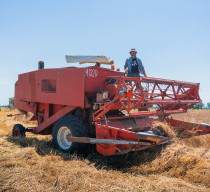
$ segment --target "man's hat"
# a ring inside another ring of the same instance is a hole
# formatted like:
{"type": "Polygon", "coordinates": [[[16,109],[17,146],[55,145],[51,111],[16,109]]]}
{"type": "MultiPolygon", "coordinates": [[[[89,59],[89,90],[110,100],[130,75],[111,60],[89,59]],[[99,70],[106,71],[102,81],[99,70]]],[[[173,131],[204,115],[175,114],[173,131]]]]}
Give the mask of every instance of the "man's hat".
{"type": "Polygon", "coordinates": [[[136,48],[132,48],[130,51],[130,53],[134,51],[135,52],[137,53],[138,52],[134,49],[136,48]]]}

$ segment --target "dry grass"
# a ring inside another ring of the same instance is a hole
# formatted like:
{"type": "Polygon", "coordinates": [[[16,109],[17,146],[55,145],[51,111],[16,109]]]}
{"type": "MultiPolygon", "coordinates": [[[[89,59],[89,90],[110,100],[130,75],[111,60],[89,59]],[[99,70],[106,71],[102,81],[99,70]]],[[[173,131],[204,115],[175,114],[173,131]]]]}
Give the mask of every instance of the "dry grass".
{"type": "Polygon", "coordinates": [[[173,115],[174,119],[177,119],[185,121],[189,121],[195,123],[203,123],[210,124],[210,110],[188,110],[188,112],[186,113],[181,114],[177,114],[173,115]]]}
{"type": "MultiPolygon", "coordinates": [[[[210,191],[210,135],[198,136],[180,140],[169,126],[158,124],[158,126],[162,126],[175,140],[172,144],[164,147],[158,147],[140,152],[132,153],[124,156],[110,157],[106,157],[93,153],[88,156],[81,156],[65,154],[53,149],[50,136],[35,136],[29,133],[26,138],[15,138],[11,137],[11,131],[12,127],[17,121],[11,118],[7,120],[6,115],[10,112],[0,112],[0,191],[165,191],[210,191]]],[[[199,116],[199,121],[205,121],[208,111],[190,111],[187,117],[195,119],[199,116]]],[[[22,121],[25,126],[31,126],[34,124],[22,121]]],[[[189,121],[192,119],[184,119],[189,121]]]]}

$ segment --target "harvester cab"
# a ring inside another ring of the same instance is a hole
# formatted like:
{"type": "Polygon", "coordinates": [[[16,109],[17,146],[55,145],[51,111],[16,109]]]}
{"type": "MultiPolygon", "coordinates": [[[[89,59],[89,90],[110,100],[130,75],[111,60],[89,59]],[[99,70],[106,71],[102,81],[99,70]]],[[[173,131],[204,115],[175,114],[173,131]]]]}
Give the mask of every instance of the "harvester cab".
{"type": "MultiPolygon", "coordinates": [[[[15,85],[15,107],[25,113],[29,112],[33,114],[33,119],[37,120],[39,126],[31,128],[26,128],[19,124],[15,125],[12,132],[14,136],[24,136],[27,131],[37,134],[52,134],[52,140],[55,146],[61,151],[66,152],[82,151],[86,150],[86,143],[96,144],[96,148],[98,152],[104,155],[114,155],[127,153],[130,151],[137,151],[158,145],[164,144],[171,141],[167,134],[162,132],[153,127],[154,121],[165,121],[171,125],[177,127],[181,126],[183,130],[194,130],[199,134],[205,134],[210,132],[210,126],[189,123],[168,118],[170,114],[183,113],[197,103],[201,102],[199,95],[199,83],[195,83],[148,77],[126,77],[124,73],[105,68],[99,67],[95,66],[76,68],[77,67],[69,68],[43,69],[19,75],[17,83],[15,85]],[[155,105],[155,109],[150,108],[155,105]]],[[[113,59],[103,56],[66,56],[66,61],[69,63],[79,62],[80,64],[89,63],[103,64],[110,65],[114,63],[113,59]]]]}

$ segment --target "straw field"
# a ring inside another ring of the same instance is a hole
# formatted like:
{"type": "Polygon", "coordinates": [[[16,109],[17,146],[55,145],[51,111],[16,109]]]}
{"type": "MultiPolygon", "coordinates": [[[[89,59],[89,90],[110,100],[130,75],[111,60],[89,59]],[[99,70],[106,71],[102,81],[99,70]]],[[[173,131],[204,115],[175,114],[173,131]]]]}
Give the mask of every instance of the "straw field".
{"type": "MultiPolygon", "coordinates": [[[[11,137],[11,131],[14,124],[21,123],[26,126],[32,126],[36,124],[11,118],[7,118],[6,115],[13,112],[3,112],[0,112],[0,191],[165,191],[210,191],[210,135],[196,136],[186,139],[177,138],[176,135],[168,125],[162,124],[163,127],[169,131],[171,136],[176,140],[173,143],[164,147],[156,147],[152,149],[115,157],[104,157],[93,152],[87,156],[65,154],[53,148],[51,141],[51,136],[47,136],[35,135],[28,133],[26,138],[15,138],[11,137]]],[[[197,122],[210,123],[210,110],[190,110],[187,115],[176,117],[185,120],[197,122]]]]}

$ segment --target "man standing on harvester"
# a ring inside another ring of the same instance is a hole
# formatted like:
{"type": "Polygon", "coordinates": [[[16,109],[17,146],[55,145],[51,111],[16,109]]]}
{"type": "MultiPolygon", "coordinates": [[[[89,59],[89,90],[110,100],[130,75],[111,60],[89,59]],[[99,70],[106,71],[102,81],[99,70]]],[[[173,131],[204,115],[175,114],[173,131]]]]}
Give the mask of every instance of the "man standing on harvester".
{"type": "Polygon", "coordinates": [[[140,73],[141,74],[145,76],[147,76],[144,68],[142,63],[140,59],[136,57],[137,51],[135,49],[131,49],[130,52],[131,57],[127,58],[124,66],[125,73],[126,73],[128,77],[140,77],[140,73]]]}

